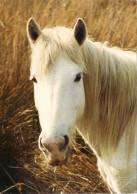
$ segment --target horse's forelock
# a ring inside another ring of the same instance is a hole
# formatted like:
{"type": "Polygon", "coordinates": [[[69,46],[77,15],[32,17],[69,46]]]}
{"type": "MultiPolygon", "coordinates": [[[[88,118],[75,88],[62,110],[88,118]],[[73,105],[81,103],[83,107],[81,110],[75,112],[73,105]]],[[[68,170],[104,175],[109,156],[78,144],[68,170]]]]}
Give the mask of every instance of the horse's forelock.
{"type": "MultiPolygon", "coordinates": [[[[52,66],[55,64],[56,60],[56,58],[60,55],[64,57],[68,60],[70,60],[81,66],[84,71],[85,71],[85,65],[83,62],[81,51],[80,47],[76,41],[73,34],[73,30],[62,27],[55,27],[57,28],[46,29],[46,28],[42,31],[42,35],[43,34],[41,38],[43,43],[45,46],[44,51],[49,61],[47,62],[52,66]]],[[[46,66],[49,67],[51,66],[46,66]]]]}

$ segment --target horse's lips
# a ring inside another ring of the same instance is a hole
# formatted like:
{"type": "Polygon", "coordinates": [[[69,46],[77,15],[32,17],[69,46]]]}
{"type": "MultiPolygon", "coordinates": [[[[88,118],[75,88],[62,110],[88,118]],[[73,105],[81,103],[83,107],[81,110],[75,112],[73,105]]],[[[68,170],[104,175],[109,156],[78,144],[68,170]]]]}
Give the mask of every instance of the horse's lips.
{"type": "Polygon", "coordinates": [[[54,166],[59,166],[63,165],[67,163],[70,150],[70,148],[68,148],[68,150],[65,154],[64,152],[64,157],[59,159],[57,156],[56,158],[53,154],[53,157],[50,156],[47,162],[48,162],[49,165],[54,166]]]}

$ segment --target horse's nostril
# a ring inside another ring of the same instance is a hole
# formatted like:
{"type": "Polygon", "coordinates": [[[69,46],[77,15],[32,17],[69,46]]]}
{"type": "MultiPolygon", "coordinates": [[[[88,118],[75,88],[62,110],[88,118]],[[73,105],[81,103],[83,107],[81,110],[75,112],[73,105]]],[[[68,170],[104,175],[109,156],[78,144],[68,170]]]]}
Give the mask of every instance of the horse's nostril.
{"type": "Polygon", "coordinates": [[[46,142],[48,143],[44,142],[44,139],[41,137],[39,140],[39,146],[40,150],[46,152],[47,151],[51,152],[52,150],[52,145],[51,147],[50,143],[46,142]]]}
{"type": "Polygon", "coordinates": [[[44,146],[42,142],[42,138],[40,138],[39,141],[39,145],[40,149],[44,149],[44,146]]]}
{"type": "Polygon", "coordinates": [[[66,135],[64,136],[65,140],[64,148],[65,150],[68,145],[69,143],[69,137],[66,135]]]}
{"type": "Polygon", "coordinates": [[[58,148],[59,151],[63,151],[66,150],[69,143],[69,138],[66,134],[64,137],[64,141],[62,138],[61,142],[59,142],[56,144],[58,148]]]}

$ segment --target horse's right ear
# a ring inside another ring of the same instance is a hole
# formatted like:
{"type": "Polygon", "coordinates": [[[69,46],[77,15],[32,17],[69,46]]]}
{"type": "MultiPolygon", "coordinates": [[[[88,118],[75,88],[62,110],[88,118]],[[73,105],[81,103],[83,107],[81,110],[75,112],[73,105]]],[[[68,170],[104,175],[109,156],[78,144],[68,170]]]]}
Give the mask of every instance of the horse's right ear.
{"type": "Polygon", "coordinates": [[[33,18],[31,18],[28,20],[27,27],[27,34],[29,41],[32,46],[33,42],[34,44],[36,40],[37,40],[41,33],[41,30],[39,26],[33,18]]]}
{"type": "Polygon", "coordinates": [[[82,18],[78,18],[78,19],[74,27],[74,36],[79,45],[82,45],[85,39],[86,39],[87,33],[87,28],[85,23],[83,19],[82,18]]]}

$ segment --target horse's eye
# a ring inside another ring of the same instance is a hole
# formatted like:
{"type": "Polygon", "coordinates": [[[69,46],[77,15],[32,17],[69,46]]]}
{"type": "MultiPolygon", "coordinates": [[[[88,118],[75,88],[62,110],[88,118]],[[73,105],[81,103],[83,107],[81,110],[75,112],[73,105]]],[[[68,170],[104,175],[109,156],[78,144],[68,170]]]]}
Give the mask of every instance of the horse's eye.
{"type": "Polygon", "coordinates": [[[81,73],[77,74],[75,80],[73,81],[78,82],[81,80],[81,74],[79,74],[81,73]]]}
{"type": "Polygon", "coordinates": [[[35,83],[37,83],[37,81],[35,77],[34,76],[31,80],[35,83]]]}

